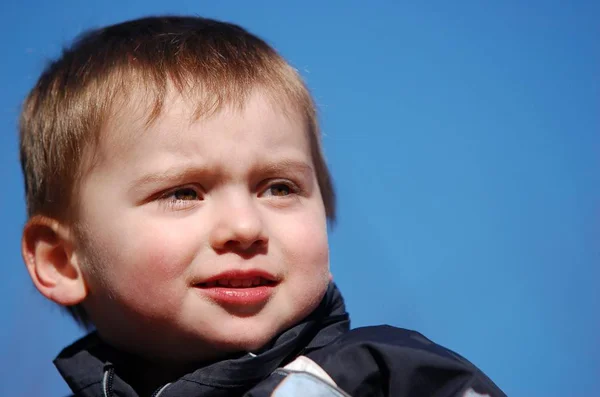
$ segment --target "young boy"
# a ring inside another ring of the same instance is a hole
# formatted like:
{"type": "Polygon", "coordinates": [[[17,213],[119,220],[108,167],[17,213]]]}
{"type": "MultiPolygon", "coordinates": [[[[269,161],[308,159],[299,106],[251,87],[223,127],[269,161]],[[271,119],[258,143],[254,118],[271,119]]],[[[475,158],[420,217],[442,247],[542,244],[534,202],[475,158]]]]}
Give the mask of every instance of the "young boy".
{"type": "Polygon", "coordinates": [[[54,362],[76,396],[351,396],[500,396],[504,394],[469,362],[414,332],[383,326],[351,330],[341,295],[330,279],[326,225],[335,218],[334,191],[322,153],[314,103],[298,74],[266,43],[235,25],[194,17],[156,17],[131,21],[87,33],[45,70],[25,102],[20,124],[22,169],[24,173],[29,218],[23,233],[22,253],[32,280],[42,295],[66,308],[79,323],[96,330],[63,351],[54,362]]]}

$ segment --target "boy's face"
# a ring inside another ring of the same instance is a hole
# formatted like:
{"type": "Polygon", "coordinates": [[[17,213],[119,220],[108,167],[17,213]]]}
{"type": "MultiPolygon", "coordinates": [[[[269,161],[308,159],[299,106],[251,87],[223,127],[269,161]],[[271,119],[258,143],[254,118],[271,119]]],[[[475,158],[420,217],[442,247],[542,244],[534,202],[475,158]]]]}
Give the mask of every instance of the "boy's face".
{"type": "Polygon", "coordinates": [[[82,182],[79,199],[79,228],[80,248],[77,252],[89,290],[84,305],[103,337],[116,346],[148,356],[179,361],[210,359],[231,351],[251,351],[262,346],[277,334],[309,314],[320,302],[329,281],[328,250],[325,212],[314,169],[305,124],[298,114],[274,105],[257,89],[241,111],[227,107],[210,118],[192,121],[193,106],[177,95],[170,96],[160,117],[151,126],[146,126],[147,108],[143,106],[128,106],[109,122],[98,150],[98,162],[82,182]]]}

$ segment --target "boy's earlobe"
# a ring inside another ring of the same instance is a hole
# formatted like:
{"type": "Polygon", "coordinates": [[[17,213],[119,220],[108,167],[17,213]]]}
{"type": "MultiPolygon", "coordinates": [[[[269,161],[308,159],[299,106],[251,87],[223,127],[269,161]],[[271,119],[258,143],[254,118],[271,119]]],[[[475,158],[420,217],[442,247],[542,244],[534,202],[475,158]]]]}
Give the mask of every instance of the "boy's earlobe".
{"type": "Polygon", "coordinates": [[[74,245],[70,231],[56,220],[41,216],[35,216],[30,219],[24,227],[22,239],[22,255],[31,278],[37,289],[49,299],[63,306],[71,306],[80,303],[87,295],[87,289],[74,249],[74,245]]]}

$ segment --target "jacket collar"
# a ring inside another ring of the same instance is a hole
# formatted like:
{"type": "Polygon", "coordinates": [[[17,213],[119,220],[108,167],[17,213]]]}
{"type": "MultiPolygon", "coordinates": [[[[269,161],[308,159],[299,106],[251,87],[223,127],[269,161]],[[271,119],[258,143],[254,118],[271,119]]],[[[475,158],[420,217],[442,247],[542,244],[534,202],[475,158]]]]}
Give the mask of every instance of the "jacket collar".
{"type": "MultiPolygon", "coordinates": [[[[273,339],[269,345],[259,352],[212,363],[182,377],[168,386],[169,391],[177,389],[190,390],[195,387],[198,391],[202,390],[203,395],[222,394],[224,390],[235,388],[247,389],[266,377],[279,367],[284,365],[300,354],[304,354],[328,344],[349,330],[349,319],[341,294],[335,285],[331,283],[322,301],[316,310],[301,322],[273,339]]],[[[75,394],[87,397],[110,397],[112,389],[118,396],[138,396],[134,389],[119,377],[118,369],[114,370],[113,363],[123,363],[129,360],[128,355],[105,344],[94,331],[63,350],[54,361],[56,367],[75,394]]]]}

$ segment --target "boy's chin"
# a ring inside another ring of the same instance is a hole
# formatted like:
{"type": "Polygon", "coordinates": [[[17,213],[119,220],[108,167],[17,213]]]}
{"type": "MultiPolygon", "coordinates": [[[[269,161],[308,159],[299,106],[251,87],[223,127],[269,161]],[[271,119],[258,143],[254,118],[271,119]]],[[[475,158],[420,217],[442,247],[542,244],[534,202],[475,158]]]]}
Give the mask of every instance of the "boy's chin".
{"type": "Polygon", "coordinates": [[[217,346],[218,350],[231,354],[238,353],[256,352],[262,350],[265,346],[270,344],[272,340],[280,333],[273,330],[258,332],[252,332],[252,330],[246,330],[246,332],[239,333],[235,332],[224,335],[220,335],[218,339],[214,340],[214,346],[217,346]]]}

